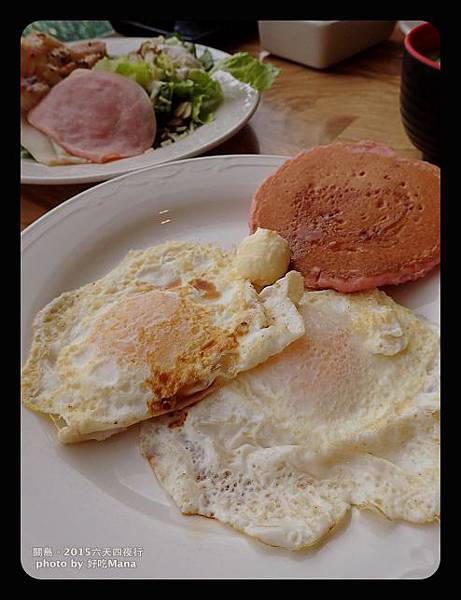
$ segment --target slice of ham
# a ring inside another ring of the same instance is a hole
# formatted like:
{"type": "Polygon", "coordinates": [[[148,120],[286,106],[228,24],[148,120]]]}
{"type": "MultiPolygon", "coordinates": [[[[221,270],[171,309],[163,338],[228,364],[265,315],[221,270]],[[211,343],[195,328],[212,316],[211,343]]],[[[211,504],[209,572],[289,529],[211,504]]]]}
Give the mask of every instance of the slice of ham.
{"type": "Polygon", "coordinates": [[[47,135],[69,153],[97,163],[102,163],[117,159],[141,154],[153,145],[156,128],[155,116],[152,104],[143,88],[134,81],[119,75],[103,71],[76,70],[67,78],[56,85],[41,102],[28,113],[27,119],[30,124],[47,135]]]}

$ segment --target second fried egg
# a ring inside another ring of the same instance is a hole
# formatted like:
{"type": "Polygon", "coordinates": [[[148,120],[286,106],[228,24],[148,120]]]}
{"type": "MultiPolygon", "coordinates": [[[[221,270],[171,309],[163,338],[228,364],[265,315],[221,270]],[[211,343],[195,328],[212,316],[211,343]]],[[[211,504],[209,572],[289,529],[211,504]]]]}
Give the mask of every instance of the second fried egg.
{"type": "Polygon", "coordinates": [[[438,517],[439,453],[438,333],[435,327],[393,301],[384,292],[375,291],[345,295],[332,291],[306,292],[298,305],[305,322],[306,333],[283,351],[250,371],[243,373],[198,404],[176,414],[167,415],[143,424],[141,430],[141,449],[159,480],[183,513],[212,517],[270,545],[296,550],[315,544],[343,519],[352,506],[374,510],[390,519],[421,523],[433,521],[438,517]]]}

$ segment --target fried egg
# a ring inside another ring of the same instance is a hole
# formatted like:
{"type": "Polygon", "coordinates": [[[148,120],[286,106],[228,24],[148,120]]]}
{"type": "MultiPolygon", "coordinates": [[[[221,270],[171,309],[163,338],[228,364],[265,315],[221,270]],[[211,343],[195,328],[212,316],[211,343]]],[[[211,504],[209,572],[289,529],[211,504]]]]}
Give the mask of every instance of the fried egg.
{"type": "Polygon", "coordinates": [[[141,427],[141,451],[150,463],[158,479],[183,513],[212,517],[270,545],[296,551],[316,544],[355,507],[373,510],[390,519],[423,524],[438,519],[439,449],[438,329],[377,290],[346,295],[329,290],[304,293],[299,306],[305,325],[306,333],[282,352],[236,378],[195,406],[145,423],[141,427]]]}
{"type": "Polygon", "coordinates": [[[181,408],[197,401],[219,385],[280,351],[304,333],[304,322],[290,296],[298,298],[296,290],[302,285],[302,277],[294,271],[258,293],[249,280],[239,275],[234,264],[234,256],[215,247],[181,242],[169,242],[144,250],[131,251],[122,262],[102,279],[61,295],[40,311],[36,317],[30,354],[22,373],[22,400],[28,408],[49,415],[57,426],[59,441],[76,442],[88,439],[103,439],[140,421],[181,408]]]}

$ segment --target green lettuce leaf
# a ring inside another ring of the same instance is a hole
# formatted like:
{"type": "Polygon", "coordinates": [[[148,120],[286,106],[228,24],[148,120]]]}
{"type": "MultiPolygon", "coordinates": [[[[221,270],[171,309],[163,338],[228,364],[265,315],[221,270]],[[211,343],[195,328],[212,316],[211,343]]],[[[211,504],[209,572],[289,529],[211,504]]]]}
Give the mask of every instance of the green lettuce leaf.
{"type": "Polygon", "coordinates": [[[174,82],[162,82],[157,91],[155,96],[151,97],[156,115],[160,117],[160,114],[167,116],[172,112],[173,104],[174,82]]]}
{"type": "Polygon", "coordinates": [[[202,64],[204,69],[208,71],[213,68],[214,64],[214,61],[211,53],[208,48],[206,48],[202,55],[198,58],[202,64]]]}
{"type": "Polygon", "coordinates": [[[163,82],[157,90],[151,96],[158,121],[161,126],[174,116],[175,111],[181,102],[191,102],[191,110],[190,119],[192,123],[199,125],[212,121],[215,111],[223,100],[223,95],[221,87],[219,83],[211,78],[209,74],[203,71],[191,69],[188,73],[186,80],[163,82]]]}
{"type": "Polygon", "coordinates": [[[152,73],[148,65],[143,61],[132,61],[126,58],[121,57],[121,58],[112,59],[105,57],[98,61],[94,67],[95,69],[99,69],[111,71],[132,79],[145,88],[149,85],[153,78],[152,73]]]}
{"type": "Polygon", "coordinates": [[[35,160],[33,157],[25,147],[21,145],[20,148],[20,154],[21,158],[29,158],[35,160]]]}
{"type": "Polygon", "coordinates": [[[195,43],[191,42],[183,42],[183,45],[185,49],[189,52],[196,58],[197,58],[196,46],[195,43]]]}
{"type": "Polygon", "coordinates": [[[184,79],[186,80],[181,80],[174,82],[174,91],[175,95],[182,100],[188,100],[194,97],[194,82],[189,79],[184,79]]]}
{"type": "Polygon", "coordinates": [[[276,77],[280,74],[281,70],[270,63],[263,63],[245,52],[239,52],[227,58],[223,59],[216,64],[210,73],[220,70],[228,72],[237,79],[248,84],[255,89],[259,91],[266,91],[271,87],[276,77]]]}
{"type": "Polygon", "coordinates": [[[193,84],[189,98],[193,101],[192,116],[192,120],[201,123],[210,122],[213,118],[213,114],[223,99],[223,93],[220,84],[211,77],[209,73],[196,69],[198,70],[190,70],[188,74],[188,78],[193,84]]]}
{"type": "Polygon", "coordinates": [[[177,66],[174,62],[172,58],[163,52],[156,56],[154,64],[158,70],[158,78],[162,80],[166,80],[175,79],[177,66]]]}

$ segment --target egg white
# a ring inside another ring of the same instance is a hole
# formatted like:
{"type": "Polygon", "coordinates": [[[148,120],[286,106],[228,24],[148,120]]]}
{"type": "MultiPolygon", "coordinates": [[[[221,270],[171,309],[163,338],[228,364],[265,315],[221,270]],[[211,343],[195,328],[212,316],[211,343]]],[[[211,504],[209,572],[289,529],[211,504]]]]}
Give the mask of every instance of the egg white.
{"type": "Polygon", "coordinates": [[[267,544],[297,550],[316,544],[348,513],[352,506],[374,510],[390,519],[400,519],[415,523],[426,523],[438,518],[439,445],[438,331],[436,327],[394,302],[381,291],[345,295],[332,291],[306,292],[299,306],[307,332],[282,352],[213,393],[200,403],[179,413],[146,422],[141,429],[141,451],[151,464],[157,477],[183,513],[211,516],[267,544]]]}

